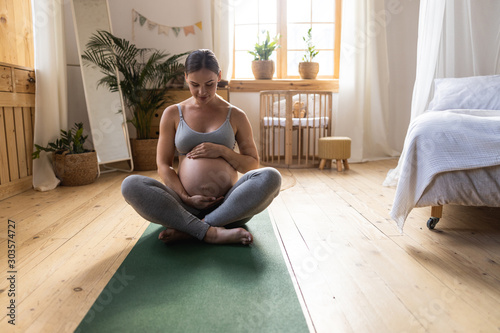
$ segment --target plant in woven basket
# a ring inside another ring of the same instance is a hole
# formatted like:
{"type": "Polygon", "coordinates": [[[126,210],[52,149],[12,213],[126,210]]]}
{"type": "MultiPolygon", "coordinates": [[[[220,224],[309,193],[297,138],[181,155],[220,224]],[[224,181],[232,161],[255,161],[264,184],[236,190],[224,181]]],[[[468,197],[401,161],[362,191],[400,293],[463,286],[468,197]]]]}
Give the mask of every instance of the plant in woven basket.
{"type": "Polygon", "coordinates": [[[83,123],[75,123],[74,127],[67,131],[60,129],[60,137],[53,142],[49,142],[47,146],[35,145],[36,150],[33,152],[32,157],[34,159],[40,158],[40,152],[51,152],[54,171],[56,176],[61,180],[61,185],[73,186],[90,184],[95,181],[99,174],[97,156],[95,151],[85,148],[84,145],[88,136],[83,134],[84,130],[83,123]]]}
{"type": "Polygon", "coordinates": [[[151,126],[155,111],[165,106],[168,101],[167,91],[171,88],[167,84],[172,80],[183,76],[184,67],[178,60],[189,53],[184,53],[173,55],[151,48],[139,48],[125,39],[119,38],[106,31],[99,30],[90,37],[87,48],[82,57],[87,65],[96,65],[104,76],[98,82],[98,86],[103,85],[113,92],[121,91],[126,108],[129,112],[128,121],[137,129],[137,139],[149,139],[151,135],[151,126]]]}
{"type": "Polygon", "coordinates": [[[258,41],[255,45],[253,51],[247,51],[254,56],[254,61],[252,61],[252,71],[256,79],[272,79],[275,69],[273,60],[270,60],[271,55],[276,49],[280,47],[278,43],[280,37],[279,34],[271,39],[269,31],[265,31],[265,38],[262,43],[258,35],[258,41]]]}
{"type": "Polygon", "coordinates": [[[75,123],[74,127],[67,131],[60,129],[60,137],[53,142],[49,142],[47,146],[45,147],[35,144],[36,150],[32,153],[32,158],[35,159],[39,158],[41,151],[50,152],[57,154],[62,154],[66,152],[68,154],[80,154],[92,151],[83,147],[88,136],[89,135],[83,135],[84,128],[83,127],[83,123],[75,123]]]}
{"type": "Polygon", "coordinates": [[[319,63],[312,61],[318,55],[319,51],[315,47],[312,40],[312,28],[309,28],[306,35],[303,39],[306,45],[305,53],[302,59],[302,62],[299,63],[299,73],[302,79],[315,79],[319,71],[319,63]]]}

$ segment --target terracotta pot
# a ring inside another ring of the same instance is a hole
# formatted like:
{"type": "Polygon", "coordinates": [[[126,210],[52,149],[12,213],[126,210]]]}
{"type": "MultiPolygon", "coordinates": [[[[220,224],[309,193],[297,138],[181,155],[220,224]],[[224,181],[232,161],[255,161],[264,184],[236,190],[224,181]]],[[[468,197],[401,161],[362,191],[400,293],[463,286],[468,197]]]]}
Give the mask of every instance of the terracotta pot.
{"type": "Polygon", "coordinates": [[[89,153],[75,154],[69,154],[65,153],[61,154],[52,154],[55,174],[61,181],[61,185],[66,186],[77,186],[91,184],[98,178],[98,164],[96,152],[87,152],[89,153]]]}
{"type": "Polygon", "coordinates": [[[156,153],[157,149],[158,139],[130,139],[132,155],[134,166],[134,170],[141,171],[148,171],[157,169],[156,157],[156,153]]]}
{"type": "Polygon", "coordinates": [[[300,62],[299,65],[299,72],[301,79],[314,79],[316,78],[319,71],[319,63],[315,62],[300,62]]]}
{"type": "Polygon", "coordinates": [[[274,61],[272,60],[254,60],[256,61],[252,61],[252,71],[254,75],[255,79],[272,79],[275,71],[274,61]]]}

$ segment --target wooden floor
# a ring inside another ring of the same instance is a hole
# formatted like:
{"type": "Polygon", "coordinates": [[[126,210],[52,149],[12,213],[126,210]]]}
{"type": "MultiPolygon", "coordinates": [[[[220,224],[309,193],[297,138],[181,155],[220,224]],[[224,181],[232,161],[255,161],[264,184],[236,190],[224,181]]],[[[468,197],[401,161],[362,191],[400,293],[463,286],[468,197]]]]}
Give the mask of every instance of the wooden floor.
{"type": "MultiPolygon", "coordinates": [[[[396,165],[395,159],[351,165],[351,171],[339,173],[335,170],[299,169],[282,170],[285,188],[269,208],[273,222],[307,319],[312,332],[499,332],[500,325],[500,209],[447,206],[435,231],[428,230],[426,226],[430,208],[413,209],[402,236],[389,216],[395,189],[380,186],[388,170],[396,165]]],[[[103,174],[94,184],[82,187],[59,187],[55,190],[42,193],[31,190],[0,202],[0,266],[2,274],[0,281],[0,332],[14,331],[8,323],[9,282],[7,278],[7,243],[9,219],[15,223],[16,327],[18,332],[73,332],[115,271],[148,225],[124,201],[120,193],[120,184],[126,173],[103,174]]],[[[155,172],[141,172],[155,178],[155,172]]]]}

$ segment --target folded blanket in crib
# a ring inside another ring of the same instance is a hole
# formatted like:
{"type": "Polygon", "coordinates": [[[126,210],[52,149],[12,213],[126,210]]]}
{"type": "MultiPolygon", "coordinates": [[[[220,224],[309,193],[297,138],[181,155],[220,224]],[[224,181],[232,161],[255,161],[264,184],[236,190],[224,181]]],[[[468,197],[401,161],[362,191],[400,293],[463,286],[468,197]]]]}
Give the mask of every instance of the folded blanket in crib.
{"type": "Polygon", "coordinates": [[[397,222],[398,228],[402,232],[405,220],[435,176],[443,172],[472,169],[500,165],[500,110],[471,110],[459,109],[461,110],[428,111],[417,118],[410,124],[405,141],[403,151],[400,158],[401,172],[397,186],[394,202],[390,215],[397,222]]]}

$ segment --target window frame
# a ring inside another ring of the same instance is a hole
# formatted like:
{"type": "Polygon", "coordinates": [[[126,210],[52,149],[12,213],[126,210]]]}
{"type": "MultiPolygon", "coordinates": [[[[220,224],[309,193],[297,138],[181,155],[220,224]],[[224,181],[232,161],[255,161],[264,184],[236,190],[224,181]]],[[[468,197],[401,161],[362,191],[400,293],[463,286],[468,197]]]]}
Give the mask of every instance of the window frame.
{"type": "MultiPolygon", "coordinates": [[[[287,72],[287,55],[288,51],[287,42],[287,21],[286,17],[287,9],[287,0],[277,0],[278,4],[277,30],[281,37],[280,40],[280,48],[276,49],[276,75],[277,77],[272,80],[285,80],[287,81],[299,79],[300,81],[300,76],[289,76],[287,72]]],[[[333,76],[318,76],[317,79],[326,80],[338,80],[339,76],[340,49],[342,9],[342,0],[334,0],[335,2],[334,42],[334,71],[333,76]]],[[[231,81],[235,80],[241,83],[253,79],[245,79],[235,78],[236,61],[233,60],[232,65],[232,74],[231,81]]],[[[236,59],[235,38],[235,30],[233,26],[233,59],[236,59]]]]}

